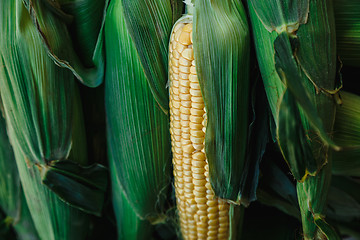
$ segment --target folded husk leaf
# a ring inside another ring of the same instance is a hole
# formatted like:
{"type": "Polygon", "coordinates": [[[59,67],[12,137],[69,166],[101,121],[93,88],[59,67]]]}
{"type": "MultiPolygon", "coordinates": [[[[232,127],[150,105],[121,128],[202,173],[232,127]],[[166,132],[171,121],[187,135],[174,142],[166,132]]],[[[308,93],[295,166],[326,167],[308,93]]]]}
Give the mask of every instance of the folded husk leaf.
{"type": "MultiPolygon", "coordinates": [[[[165,203],[170,185],[171,177],[171,168],[169,122],[169,118],[165,113],[160,96],[167,96],[166,82],[167,78],[167,68],[162,62],[165,56],[167,61],[167,48],[162,45],[168,42],[174,17],[179,14],[172,11],[172,1],[152,1],[147,4],[139,1],[134,2],[117,0],[111,1],[107,10],[104,31],[105,35],[106,57],[105,103],[106,109],[108,141],[108,152],[111,168],[113,193],[119,196],[124,196],[128,203],[133,209],[138,218],[151,220],[155,222],[161,218],[165,208],[165,203]],[[149,34],[143,39],[142,27],[149,34]],[[148,45],[155,39],[154,46],[148,45]],[[150,19],[142,18],[149,15],[150,19]],[[146,9],[149,3],[151,7],[146,9]],[[156,67],[161,65],[160,70],[156,67]]],[[[114,211],[118,219],[122,219],[122,211],[114,211]]],[[[114,202],[115,209],[118,209],[117,205],[122,203],[114,202]]]]}
{"type": "MultiPolygon", "coordinates": [[[[6,214],[6,218],[10,221],[10,225],[13,226],[19,239],[35,240],[39,239],[38,235],[35,229],[21,186],[18,172],[12,147],[11,147],[7,133],[5,120],[0,112],[0,207],[6,214]]],[[[2,105],[1,100],[0,101],[0,105],[2,105]]]]}
{"type": "MultiPolygon", "coordinates": [[[[1,95],[3,102],[10,141],[14,148],[15,156],[29,209],[41,239],[83,239],[87,233],[88,216],[64,202],[57,195],[42,184],[41,171],[51,162],[55,160],[66,160],[70,156],[74,164],[86,164],[86,145],[83,144],[85,137],[82,126],[82,113],[81,106],[73,75],[69,70],[57,67],[49,57],[38,31],[22,1],[17,1],[13,3],[1,2],[1,8],[0,28],[2,32],[0,44],[0,57],[3,64],[0,70],[1,95]],[[83,224],[84,228],[78,229],[79,224],[83,224]],[[81,137],[76,136],[80,133],[81,137]]],[[[42,11],[37,16],[41,25],[46,18],[46,24],[52,25],[56,20],[52,12],[42,11]]],[[[68,191],[82,195],[81,189],[76,189],[71,186],[63,185],[68,191]]],[[[48,39],[53,46],[60,47],[62,43],[57,38],[48,39]]],[[[48,184],[56,183],[61,185],[61,181],[48,184]]],[[[42,2],[35,6],[41,6],[42,2]]]]}
{"type": "Polygon", "coordinates": [[[218,197],[239,203],[240,185],[246,159],[247,138],[248,134],[249,91],[250,38],[245,10],[240,0],[211,2],[203,0],[195,1],[193,32],[194,53],[196,61],[196,68],[206,111],[207,119],[205,137],[205,149],[209,165],[210,181],[215,193],[218,197]]]}
{"type": "Polygon", "coordinates": [[[103,36],[100,30],[103,17],[105,0],[99,0],[95,1],[87,0],[60,0],[56,1],[46,0],[23,0],[26,7],[36,28],[36,30],[48,54],[57,65],[69,69],[85,85],[91,87],[96,87],[102,83],[104,76],[104,67],[105,65],[103,53],[103,36]]]}
{"type": "Polygon", "coordinates": [[[281,130],[280,122],[285,128],[298,126],[290,123],[298,113],[296,111],[290,116],[282,113],[274,114],[274,108],[278,112],[281,107],[280,102],[293,97],[296,102],[291,104],[291,108],[298,106],[301,117],[297,116],[295,122],[301,121],[304,131],[294,138],[295,129],[287,132],[287,136],[281,136],[279,144],[283,154],[298,181],[299,201],[303,217],[303,228],[305,238],[319,237],[317,227],[323,228],[323,234],[333,234],[324,222],[324,212],[331,173],[328,166],[331,159],[329,152],[329,146],[335,149],[341,149],[334,142],[329,134],[332,130],[335,117],[335,105],[332,95],[336,92],[335,85],[336,63],[335,26],[331,1],[300,1],[293,5],[290,1],[281,1],[273,0],[266,2],[254,0],[249,0],[250,18],[252,20],[258,59],[269,98],[269,102],[276,105],[271,107],[276,120],[279,134],[285,134],[281,130]],[[313,156],[310,161],[303,159],[304,151],[296,153],[290,149],[295,149],[308,140],[311,148],[303,148],[306,152],[305,156],[313,156]],[[291,92],[291,96],[283,97],[285,88],[291,92]],[[274,50],[266,50],[268,54],[263,54],[264,46],[274,50]],[[279,83],[280,78],[284,85],[279,83]],[[306,220],[310,217],[313,221],[306,220]],[[321,193],[316,191],[322,189],[321,193]],[[290,156],[293,160],[289,161],[290,156]]]}

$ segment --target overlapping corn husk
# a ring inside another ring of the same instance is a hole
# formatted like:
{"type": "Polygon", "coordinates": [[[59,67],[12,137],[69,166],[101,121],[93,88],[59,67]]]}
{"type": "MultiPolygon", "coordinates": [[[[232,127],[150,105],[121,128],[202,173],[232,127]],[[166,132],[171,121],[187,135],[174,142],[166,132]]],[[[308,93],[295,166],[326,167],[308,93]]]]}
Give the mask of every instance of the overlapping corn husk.
{"type": "Polygon", "coordinates": [[[37,0],[23,0],[24,4],[29,12],[31,19],[35,25],[40,38],[49,56],[60,66],[69,69],[85,85],[91,87],[96,87],[102,83],[104,76],[103,39],[100,29],[102,25],[103,19],[105,0],[94,1],[90,0],[63,0],[53,1],[47,0],[43,1],[37,0]]]}
{"type": "Polygon", "coordinates": [[[154,223],[162,220],[166,209],[166,200],[169,194],[171,178],[170,138],[169,134],[168,97],[166,86],[167,80],[167,62],[168,54],[167,47],[172,25],[181,13],[181,1],[142,1],[118,0],[111,1],[107,9],[104,29],[106,52],[105,99],[107,126],[108,152],[111,169],[114,206],[119,228],[119,235],[127,239],[136,239],[143,235],[142,229],[135,233],[129,228],[123,220],[124,216],[130,216],[136,222],[145,226],[147,220],[154,223]]]}
{"type": "Polygon", "coordinates": [[[356,0],[333,0],[334,6],[336,28],[337,42],[337,49],[339,57],[343,64],[349,66],[360,67],[360,13],[360,2],[356,0]]]}
{"type": "Polygon", "coordinates": [[[49,56],[49,49],[67,54],[61,48],[66,44],[57,37],[56,26],[60,25],[65,26],[59,19],[63,19],[51,10],[50,2],[28,1],[18,1],[11,3],[4,0],[1,4],[0,27],[2,34],[0,42],[1,47],[0,56],[2,64],[0,70],[1,92],[10,140],[13,146],[21,181],[24,187],[25,195],[36,228],[41,239],[84,239],[88,232],[88,215],[71,206],[96,214],[100,214],[106,185],[106,173],[103,167],[95,166],[84,168],[79,165],[87,165],[85,138],[83,126],[81,105],[73,75],[69,70],[58,67],[49,56]]]}
{"type": "MultiPolygon", "coordinates": [[[[0,113],[0,207],[6,214],[6,221],[9,227],[14,227],[18,239],[29,240],[34,240],[39,239],[38,235],[36,231],[21,187],[20,180],[12,147],[11,147],[7,133],[5,120],[0,113]]],[[[2,236],[0,233],[0,239],[2,236]]],[[[0,104],[1,106],[1,99],[0,104]]]]}
{"type": "Polygon", "coordinates": [[[334,143],[328,133],[332,132],[335,116],[335,103],[331,96],[336,92],[335,80],[336,70],[336,60],[335,29],[332,5],[330,1],[313,1],[303,0],[294,5],[289,1],[271,1],[266,3],[262,1],[249,0],[250,16],[254,33],[255,43],[258,59],[268,98],[277,127],[277,136],[280,148],[294,176],[299,182],[297,186],[300,207],[302,214],[304,235],[305,239],[319,238],[323,235],[337,238],[335,231],[324,221],[327,194],[331,179],[331,154],[329,150],[329,146],[339,149],[334,143]]]}
{"type": "Polygon", "coordinates": [[[196,68],[207,115],[205,138],[205,150],[209,165],[210,181],[216,196],[221,198],[240,203],[241,199],[241,185],[246,158],[249,122],[249,92],[250,38],[245,9],[240,1],[220,1],[211,3],[207,1],[197,0],[194,8],[193,39],[196,68]]]}

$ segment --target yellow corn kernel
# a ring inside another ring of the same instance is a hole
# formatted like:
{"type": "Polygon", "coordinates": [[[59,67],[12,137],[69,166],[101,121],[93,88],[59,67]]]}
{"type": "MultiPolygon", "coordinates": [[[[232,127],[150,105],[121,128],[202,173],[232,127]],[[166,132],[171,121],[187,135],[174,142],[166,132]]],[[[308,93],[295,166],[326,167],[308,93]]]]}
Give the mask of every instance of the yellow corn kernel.
{"type": "Polygon", "coordinates": [[[170,110],[172,150],[174,154],[173,158],[177,206],[182,235],[185,240],[192,239],[228,239],[229,233],[229,204],[221,200],[216,198],[209,182],[209,169],[204,149],[204,145],[206,117],[206,112],[196,72],[194,54],[192,42],[192,23],[178,23],[174,28],[171,38],[170,48],[172,51],[169,58],[170,96],[170,110]]]}

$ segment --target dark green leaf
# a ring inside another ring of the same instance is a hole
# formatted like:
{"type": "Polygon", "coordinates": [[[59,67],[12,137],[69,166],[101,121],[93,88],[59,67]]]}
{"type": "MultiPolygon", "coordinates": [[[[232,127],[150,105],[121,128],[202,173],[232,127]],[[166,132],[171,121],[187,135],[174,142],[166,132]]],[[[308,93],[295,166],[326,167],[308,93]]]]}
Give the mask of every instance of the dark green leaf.
{"type": "MultiPolygon", "coordinates": [[[[79,102],[76,98],[77,93],[73,74],[69,70],[58,67],[49,57],[37,28],[23,4],[30,8],[29,2],[19,0],[11,2],[0,0],[0,29],[1,33],[0,46],[0,82],[1,86],[0,91],[6,117],[7,130],[11,144],[13,148],[21,182],[32,219],[40,238],[49,240],[60,239],[74,239],[79,240],[84,239],[89,227],[89,216],[66,204],[52,191],[42,184],[39,170],[35,164],[45,164],[47,161],[65,159],[70,155],[77,156],[86,151],[86,145],[81,145],[72,134],[85,134],[77,131],[83,129],[77,125],[82,124],[76,114],[82,114],[79,102]],[[80,224],[84,228],[79,228],[80,224]]],[[[53,25],[58,19],[52,13],[44,10],[36,12],[40,22],[45,21],[51,31],[55,31],[53,25]]],[[[49,44],[57,45],[66,44],[51,37],[49,44]]],[[[42,3],[32,1],[34,9],[43,6],[42,3]]],[[[74,158],[73,161],[80,163],[84,157],[74,158]]],[[[63,45],[62,50],[66,49],[67,45],[63,45]]]]}
{"type": "Polygon", "coordinates": [[[296,30],[302,24],[306,23],[308,15],[309,7],[309,0],[288,1],[270,0],[265,1],[261,0],[250,0],[255,11],[258,17],[264,26],[269,32],[273,31],[277,31],[279,33],[283,31],[287,31],[291,32],[296,30]]]}
{"type": "Polygon", "coordinates": [[[123,193],[119,191],[114,191],[113,197],[114,205],[114,209],[116,214],[117,220],[118,239],[138,240],[143,239],[151,239],[152,232],[154,231],[154,227],[149,221],[140,219],[137,215],[132,206],[125,197],[123,193]]]}
{"type": "MultiPolygon", "coordinates": [[[[106,67],[105,98],[107,125],[108,152],[111,169],[113,191],[121,192],[133,208],[135,213],[142,219],[159,217],[165,209],[164,205],[170,184],[171,176],[171,151],[169,125],[169,118],[160,107],[151,89],[134,41],[129,32],[124,13],[123,1],[111,1],[108,10],[104,29],[106,44],[106,55],[107,63],[106,67]]],[[[171,12],[167,11],[159,11],[159,18],[171,19],[171,12]]],[[[121,219],[121,212],[116,212],[117,217],[121,219]]],[[[170,3],[166,1],[167,5],[165,10],[169,7],[171,11],[170,3]]],[[[170,35],[171,28],[168,33],[162,33],[166,36],[170,35]]],[[[137,23],[141,27],[141,21],[137,23]]]]}
{"type": "Polygon", "coordinates": [[[314,175],[318,168],[315,160],[313,156],[311,146],[309,142],[309,138],[306,134],[303,127],[300,114],[297,105],[293,96],[288,89],[284,94],[280,105],[278,121],[279,120],[277,133],[278,137],[278,142],[284,157],[287,162],[292,173],[296,180],[303,181],[308,174],[314,175]]]}
{"type": "Polygon", "coordinates": [[[205,137],[205,149],[209,164],[210,180],[215,193],[219,197],[236,201],[240,190],[240,183],[244,167],[248,132],[249,90],[249,66],[250,62],[249,53],[250,46],[248,25],[244,8],[240,0],[211,2],[203,0],[196,1],[193,27],[194,49],[196,60],[196,68],[207,114],[207,121],[205,137]]]}
{"type": "Polygon", "coordinates": [[[107,169],[100,165],[96,164],[86,167],[82,167],[79,165],[68,160],[62,161],[54,161],[50,163],[50,165],[44,167],[42,174],[42,182],[58,195],[62,200],[71,205],[84,211],[96,215],[100,217],[104,201],[107,184],[107,169]]]}
{"type": "Polygon", "coordinates": [[[326,237],[326,239],[337,240],[341,240],[340,236],[338,234],[323,218],[320,217],[315,219],[315,223],[326,237]]]}
{"type": "Polygon", "coordinates": [[[48,1],[36,0],[32,1],[26,0],[25,3],[38,33],[49,55],[59,66],[70,69],[75,76],[84,84],[91,87],[95,87],[102,83],[104,75],[104,57],[102,53],[103,43],[102,35],[100,31],[101,21],[103,17],[104,0],[90,1],[62,0],[56,3],[48,1]],[[67,24],[69,18],[63,16],[68,15],[61,9],[61,3],[65,5],[64,9],[74,16],[74,21],[71,26],[76,30],[76,34],[70,34],[67,24]],[[81,50],[76,51],[77,47],[81,50]]]}
{"type": "MultiPolygon", "coordinates": [[[[172,12],[172,6],[170,1],[157,1],[153,0],[149,1],[137,0],[123,0],[122,3],[124,11],[124,17],[126,22],[126,26],[133,41],[143,69],[146,75],[147,80],[155,99],[163,110],[167,113],[169,104],[168,91],[165,86],[168,80],[168,47],[170,34],[173,23],[173,15],[177,15],[180,13],[172,12]]],[[[179,10],[181,9],[175,8],[174,10],[179,10]]]]}
{"type": "Polygon", "coordinates": [[[315,220],[317,220],[318,216],[325,216],[326,212],[326,206],[328,194],[329,189],[331,181],[331,162],[327,163],[316,176],[308,176],[306,180],[302,183],[297,182],[297,189],[299,205],[301,210],[302,220],[303,226],[303,230],[305,237],[312,239],[317,234],[319,230],[317,227],[315,220]]]}
{"type": "Polygon", "coordinates": [[[314,105],[312,100],[309,96],[309,93],[302,82],[305,76],[301,73],[293,55],[293,50],[288,37],[287,33],[281,33],[277,38],[274,43],[275,51],[275,62],[277,71],[279,75],[282,80],[286,85],[291,92],[297,103],[300,105],[306,116],[306,119],[310,122],[312,127],[315,128],[324,143],[329,145],[334,148],[339,149],[339,148],[333,141],[330,137],[325,130],[324,126],[323,121],[317,111],[317,109],[314,105]]]}

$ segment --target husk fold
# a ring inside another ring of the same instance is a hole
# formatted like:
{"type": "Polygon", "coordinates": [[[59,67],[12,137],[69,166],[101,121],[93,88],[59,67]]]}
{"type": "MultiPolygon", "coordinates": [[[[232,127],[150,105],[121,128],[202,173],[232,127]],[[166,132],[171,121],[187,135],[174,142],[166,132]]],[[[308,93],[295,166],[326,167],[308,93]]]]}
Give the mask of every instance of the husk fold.
{"type": "Polygon", "coordinates": [[[246,159],[247,138],[249,124],[248,120],[249,102],[249,64],[250,60],[249,53],[250,45],[248,25],[244,8],[241,1],[211,1],[197,0],[194,7],[193,32],[194,53],[196,61],[196,67],[202,94],[204,100],[207,118],[205,137],[205,150],[209,165],[210,181],[216,195],[221,198],[240,203],[241,188],[240,184],[246,159]]]}
{"type": "MultiPolygon", "coordinates": [[[[30,215],[28,207],[21,186],[18,170],[16,165],[15,158],[12,147],[10,144],[7,133],[5,120],[0,113],[0,207],[6,214],[6,221],[10,222],[10,226],[14,227],[17,237],[21,239],[35,240],[39,239],[38,235],[35,229],[33,221],[30,215]]],[[[3,236],[0,232],[0,238],[3,236]]],[[[0,106],[1,104],[1,98],[0,100],[0,106]]]]}
{"type": "MultiPolygon", "coordinates": [[[[0,70],[1,93],[10,141],[13,147],[20,178],[24,188],[25,197],[36,228],[41,239],[84,239],[88,232],[89,216],[72,206],[94,214],[100,214],[104,195],[104,185],[98,188],[88,183],[92,181],[106,183],[106,172],[102,166],[95,166],[94,175],[85,179],[81,165],[87,164],[86,150],[81,104],[75,83],[73,74],[69,70],[58,67],[49,56],[43,44],[43,36],[54,31],[53,27],[58,18],[41,2],[24,2],[19,0],[11,3],[7,1],[1,1],[0,29],[2,33],[0,41],[0,56],[2,64],[0,70]],[[31,13],[34,18],[35,11],[38,25],[35,25],[27,9],[32,9],[31,13]],[[38,26],[49,26],[45,32],[39,33],[38,26]],[[64,169],[63,161],[67,161],[64,169]],[[80,230],[79,225],[83,226],[80,230]]],[[[55,49],[61,49],[63,42],[55,37],[46,41],[55,49]]]]}
{"type": "Polygon", "coordinates": [[[85,85],[91,87],[96,87],[102,83],[104,76],[103,37],[101,29],[105,0],[92,1],[90,0],[59,0],[55,1],[47,0],[43,1],[37,0],[22,0],[28,11],[44,46],[48,54],[57,65],[69,69],[85,85]]]}
{"type": "Polygon", "coordinates": [[[254,0],[248,0],[250,15],[255,37],[255,45],[261,72],[271,108],[277,127],[277,136],[279,145],[294,177],[299,181],[297,189],[300,207],[303,218],[304,239],[320,238],[322,234],[332,238],[337,238],[337,234],[324,220],[327,195],[331,179],[331,155],[329,151],[329,146],[335,149],[340,149],[334,142],[329,135],[333,127],[335,116],[335,103],[331,96],[336,92],[335,78],[336,72],[336,61],[335,26],[331,1],[298,1],[296,5],[289,1],[275,1],[266,2],[254,0]],[[301,144],[302,149],[298,149],[301,144]]]}

